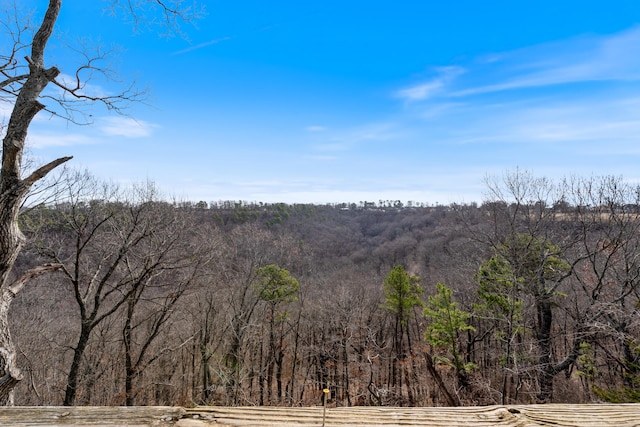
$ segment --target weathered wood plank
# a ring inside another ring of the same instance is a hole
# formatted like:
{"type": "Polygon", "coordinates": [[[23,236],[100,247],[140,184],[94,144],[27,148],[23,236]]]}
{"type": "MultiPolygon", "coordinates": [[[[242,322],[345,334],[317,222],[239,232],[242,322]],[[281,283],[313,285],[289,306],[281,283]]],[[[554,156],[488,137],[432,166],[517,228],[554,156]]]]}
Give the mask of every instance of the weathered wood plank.
{"type": "Polygon", "coordinates": [[[172,426],[179,420],[185,416],[186,412],[184,408],[176,407],[2,407],[0,411],[0,426],[31,426],[35,427],[52,426],[123,426],[127,427],[172,426]]]}
{"type": "MultiPolygon", "coordinates": [[[[348,408],[327,408],[325,427],[365,426],[404,427],[408,426],[443,427],[469,426],[480,427],[498,426],[511,427],[532,427],[536,426],[623,427],[640,426],[640,404],[616,405],[568,405],[552,404],[449,408],[356,407],[348,408]]],[[[272,407],[200,407],[187,409],[178,407],[10,407],[0,409],[0,426],[24,427],[63,426],[188,427],[239,427],[256,426],[309,427],[322,425],[323,407],[292,408],[272,407]]]]}
{"type": "Polygon", "coordinates": [[[531,405],[513,406],[525,417],[531,422],[537,422],[533,425],[576,426],[584,427],[597,426],[604,426],[635,427],[640,426],[640,404],[614,404],[580,405],[546,404],[548,405],[531,405]]]}
{"type": "MultiPolygon", "coordinates": [[[[379,414],[363,412],[354,413],[346,410],[331,410],[327,412],[325,426],[383,426],[387,427],[420,426],[455,426],[459,425],[483,427],[498,426],[522,426],[526,425],[522,419],[502,408],[491,410],[481,410],[473,412],[460,413],[459,411],[436,412],[415,410],[399,411],[385,411],[379,414]]],[[[270,413],[266,414],[259,411],[243,412],[222,412],[217,414],[212,418],[218,423],[229,426],[282,426],[299,427],[320,426],[322,422],[322,412],[318,410],[311,413],[284,413],[278,414],[270,413]]]]}
{"type": "MultiPolygon", "coordinates": [[[[392,408],[384,407],[328,408],[326,415],[325,426],[378,426],[393,427],[416,426],[438,427],[473,426],[481,427],[498,426],[520,427],[531,426],[588,426],[617,427],[640,426],[640,405],[525,405],[453,408],[392,408]]],[[[202,407],[187,410],[188,417],[194,416],[202,422],[215,423],[226,426],[273,426],[306,427],[322,425],[322,407],[310,408],[202,407]]]]}

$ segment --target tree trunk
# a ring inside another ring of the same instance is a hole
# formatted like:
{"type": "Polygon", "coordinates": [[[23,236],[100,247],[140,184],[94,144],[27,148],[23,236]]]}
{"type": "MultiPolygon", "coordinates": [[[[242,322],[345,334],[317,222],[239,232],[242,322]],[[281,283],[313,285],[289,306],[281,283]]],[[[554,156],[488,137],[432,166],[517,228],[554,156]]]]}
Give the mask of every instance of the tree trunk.
{"type": "Polygon", "coordinates": [[[208,404],[211,396],[211,392],[210,388],[211,384],[211,369],[209,363],[210,357],[208,353],[207,344],[208,337],[205,332],[201,329],[200,332],[200,341],[199,345],[200,355],[200,361],[202,372],[202,394],[201,396],[202,404],[208,404]]]}
{"type": "Polygon", "coordinates": [[[25,179],[21,179],[22,156],[29,126],[35,117],[44,107],[38,100],[43,90],[61,72],[56,68],[44,69],[44,50],[51,35],[61,7],[61,0],[50,0],[49,4],[41,25],[33,39],[31,57],[26,59],[29,63],[29,73],[26,81],[20,89],[14,105],[3,141],[2,154],[2,165],[0,173],[0,404],[13,405],[13,388],[22,379],[22,375],[16,365],[16,353],[9,329],[8,314],[11,303],[24,284],[11,284],[9,280],[15,261],[24,243],[24,237],[19,229],[18,222],[19,209],[30,187],[56,167],[71,158],[67,157],[56,160],[38,169],[25,179]]]}
{"type": "Polygon", "coordinates": [[[295,335],[293,352],[292,357],[292,367],[290,380],[288,384],[286,393],[287,395],[287,404],[294,406],[294,397],[296,381],[296,370],[298,362],[298,350],[300,334],[299,335],[300,321],[302,311],[301,308],[298,312],[298,316],[296,322],[295,335]]]}
{"type": "Polygon", "coordinates": [[[233,333],[229,350],[225,356],[225,364],[229,373],[229,379],[227,383],[227,395],[232,397],[232,404],[237,406],[240,389],[240,371],[241,355],[243,343],[242,344],[243,325],[245,322],[238,317],[233,318],[233,333]]]}
{"type": "Polygon", "coordinates": [[[83,356],[87,346],[92,328],[86,321],[82,326],[78,342],[74,350],[74,355],[70,370],[67,377],[67,384],[63,406],[74,406],[76,397],[80,368],[83,356]]]}
{"type": "Polygon", "coordinates": [[[8,313],[11,302],[14,297],[10,291],[4,290],[0,296],[0,376],[0,405],[13,406],[13,389],[22,378],[22,374],[16,365],[16,353],[10,333],[8,325],[8,313]]]}
{"type": "Polygon", "coordinates": [[[537,297],[537,306],[538,318],[537,337],[539,356],[538,354],[539,373],[538,378],[540,390],[537,399],[540,403],[547,403],[551,401],[553,397],[553,378],[555,374],[551,358],[552,354],[551,343],[552,311],[552,304],[547,294],[537,297]]]}
{"type": "Polygon", "coordinates": [[[265,378],[264,374],[265,370],[264,362],[263,347],[264,347],[262,342],[259,342],[259,376],[258,374],[259,380],[259,405],[264,407],[264,398],[265,390],[264,386],[265,378]]]}
{"type": "Polygon", "coordinates": [[[131,323],[133,315],[135,303],[134,296],[132,295],[127,304],[127,317],[123,329],[123,340],[125,351],[125,406],[135,406],[135,398],[133,389],[133,385],[135,374],[135,369],[132,356],[132,336],[131,338],[132,330],[131,323]]]}
{"type": "Polygon", "coordinates": [[[438,386],[445,396],[448,406],[460,406],[460,401],[451,394],[447,388],[441,376],[437,370],[434,362],[432,357],[429,353],[425,351],[424,355],[427,367],[427,369],[430,373],[436,382],[438,386]]]}
{"type": "Polygon", "coordinates": [[[276,380],[277,398],[277,402],[279,405],[282,401],[283,393],[282,381],[284,358],[284,353],[282,343],[277,352],[276,367],[276,380]]]}

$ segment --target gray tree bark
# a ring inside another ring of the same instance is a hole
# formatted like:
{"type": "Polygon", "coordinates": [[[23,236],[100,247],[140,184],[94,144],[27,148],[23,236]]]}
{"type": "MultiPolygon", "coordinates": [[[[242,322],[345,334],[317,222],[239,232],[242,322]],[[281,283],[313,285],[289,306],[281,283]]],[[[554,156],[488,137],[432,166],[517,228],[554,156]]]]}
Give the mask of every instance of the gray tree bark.
{"type": "Polygon", "coordinates": [[[18,81],[24,81],[18,92],[3,141],[2,164],[0,172],[0,404],[13,405],[13,389],[22,378],[22,374],[16,364],[16,352],[9,329],[8,316],[11,302],[29,279],[56,269],[56,265],[50,264],[31,271],[14,281],[11,274],[17,257],[25,242],[24,237],[18,226],[18,217],[21,206],[31,186],[44,177],[53,169],[71,159],[71,157],[59,158],[41,167],[25,178],[21,178],[22,157],[29,126],[35,117],[45,106],[39,102],[40,95],[46,87],[60,72],[56,67],[46,68],[44,61],[44,52],[60,10],[62,0],[50,0],[48,7],[40,27],[34,37],[31,47],[31,56],[26,58],[28,65],[27,75],[10,77],[4,72],[5,79],[0,85],[4,87],[18,81]]]}
{"type": "MultiPolygon", "coordinates": [[[[61,73],[57,67],[46,67],[44,55],[62,6],[62,0],[50,0],[39,27],[29,45],[20,38],[25,29],[16,15],[16,22],[8,22],[4,27],[14,43],[11,52],[4,52],[0,59],[0,88],[14,103],[3,141],[0,175],[0,404],[13,404],[12,390],[22,377],[15,361],[15,351],[8,325],[8,314],[12,300],[25,284],[24,280],[58,269],[57,265],[49,264],[28,272],[14,282],[12,272],[17,257],[25,243],[25,239],[17,224],[20,209],[31,187],[54,169],[73,157],[62,157],[52,161],[37,169],[25,178],[21,177],[23,151],[28,131],[33,120],[38,113],[47,107],[39,101],[44,90],[51,82],[63,90],[71,100],[57,99],[63,117],[73,122],[73,101],[100,102],[110,110],[121,111],[120,103],[142,98],[143,94],[130,87],[112,96],[92,96],[82,92],[80,83],[75,87],[68,87],[54,79],[61,73]],[[21,52],[31,46],[31,55],[25,57],[26,64],[22,65],[19,59],[21,52]]],[[[179,32],[179,23],[192,21],[202,16],[204,8],[182,5],[180,1],[169,1],[157,0],[144,3],[114,0],[111,5],[114,9],[120,9],[133,17],[136,25],[140,25],[143,21],[160,22],[160,26],[166,33],[179,32]],[[156,20],[146,16],[144,12],[159,14],[163,19],[156,20]]],[[[76,76],[80,79],[80,72],[86,66],[78,68],[76,76]]]]}

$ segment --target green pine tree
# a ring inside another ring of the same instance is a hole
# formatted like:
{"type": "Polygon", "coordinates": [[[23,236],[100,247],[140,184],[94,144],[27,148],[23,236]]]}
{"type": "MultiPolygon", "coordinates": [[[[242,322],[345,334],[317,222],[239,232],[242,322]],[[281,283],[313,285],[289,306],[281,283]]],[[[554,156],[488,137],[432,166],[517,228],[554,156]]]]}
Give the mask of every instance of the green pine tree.
{"type": "Polygon", "coordinates": [[[422,312],[430,321],[425,333],[426,341],[435,348],[440,350],[441,354],[435,358],[440,362],[450,366],[454,369],[459,387],[468,388],[468,374],[477,366],[470,362],[466,362],[464,355],[460,350],[461,333],[475,329],[467,323],[472,314],[458,308],[457,303],[452,300],[452,290],[442,283],[437,283],[437,293],[429,296],[427,305],[422,312]]]}

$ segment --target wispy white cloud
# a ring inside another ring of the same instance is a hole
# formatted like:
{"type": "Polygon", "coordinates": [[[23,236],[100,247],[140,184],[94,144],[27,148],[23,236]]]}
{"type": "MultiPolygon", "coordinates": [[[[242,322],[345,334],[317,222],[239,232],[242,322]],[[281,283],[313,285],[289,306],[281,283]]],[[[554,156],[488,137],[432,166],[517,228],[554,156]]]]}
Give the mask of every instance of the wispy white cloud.
{"type": "Polygon", "coordinates": [[[13,109],[13,103],[6,101],[0,100],[0,124],[6,124],[8,121],[11,113],[13,109]]]}
{"type": "Polygon", "coordinates": [[[317,144],[313,147],[315,151],[328,152],[336,152],[345,151],[349,149],[348,145],[343,143],[329,142],[324,142],[322,143],[317,144]]]}
{"type": "Polygon", "coordinates": [[[448,94],[458,97],[525,88],[541,87],[572,83],[603,81],[633,81],[640,80],[640,56],[632,54],[640,50],[640,25],[612,35],[596,36],[585,36],[563,41],[539,45],[494,55],[488,60],[479,60],[476,67],[470,67],[467,81],[448,94]]]}
{"type": "MultiPolygon", "coordinates": [[[[109,92],[102,86],[96,83],[96,81],[93,82],[83,79],[78,83],[77,78],[74,76],[62,73],[56,79],[56,81],[70,89],[75,89],[77,85],[80,84],[77,94],[97,98],[101,98],[109,96],[109,92]]],[[[49,85],[48,90],[53,91],[58,94],[62,95],[64,91],[60,87],[53,85],[49,85]]]]}
{"type": "Polygon", "coordinates": [[[324,176],[308,176],[301,180],[290,179],[248,180],[236,179],[225,181],[201,181],[193,180],[176,182],[167,180],[167,185],[177,186],[181,192],[187,187],[189,194],[179,194],[189,200],[223,201],[230,200],[238,200],[238,195],[242,195],[242,200],[248,201],[302,203],[357,203],[361,201],[400,200],[404,203],[410,201],[434,203],[445,203],[477,200],[480,189],[469,185],[469,181],[481,183],[484,171],[468,171],[461,173],[454,173],[438,170],[433,175],[409,176],[395,176],[393,180],[383,177],[373,180],[352,177],[348,183],[342,177],[331,179],[324,176]],[[424,182],[431,182],[431,188],[425,188],[424,182]],[[211,194],[216,194],[215,200],[211,200],[211,194]],[[450,191],[453,185],[454,191],[450,191]]]}
{"type": "Polygon", "coordinates": [[[632,99],[605,99],[599,98],[594,100],[574,99],[558,101],[550,105],[542,103],[528,107],[510,108],[506,104],[495,117],[485,116],[467,128],[471,132],[489,137],[494,141],[500,141],[512,143],[551,143],[575,146],[577,150],[593,146],[604,152],[612,153],[624,147],[633,147],[634,152],[638,152],[637,140],[640,133],[640,106],[633,103],[632,99]]]}
{"type": "Polygon", "coordinates": [[[327,130],[327,128],[323,126],[317,125],[310,125],[305,128],[306,131],[311,132],[323,132],[327,130]]]}
{"type": "Polygon", "coordinates": [[[346,131],[341,135],[337,137],[340,140],[352,143],[359,143],[369,141],[386,141],[400,139],[403,131],[399,129],[395,123],[391,122],[382,122],[380,123],[373,123],[354,128],[346,131]]]}
{"type": "Polygon", "coordinates": [[[220,38],[201,43],[189,47],[172,53],[172,55],[179,55],[183,54],[197,50],[226,41],[231,39],[233,38],[229,36],[225,36],[225,37],[220,38]]]}
{"type": "Polygon", "coordinates": [[[304,157],[306,159],[318,161],[333,161],[338,159],[338,157],[337,156],[325,155],[308,155],[304,157]]]}
{"type": "Polygon", "coordinates": [[[432,120],[436,118],[445,116],[450,113],[465,108],[466,104],[461,102],[441,102],[428,105],[421,109],[419,114],[422,118],[432,120]]]}
{"type": "MultiPolygon", "coordinates": [[[[441,86],[436,96],[420,98],[418,89],[412,99],[422,101],[410,104],[411,110],[403,112],[402,120],[395,118],[399,128],[412,126],[416,135],[421,135],[423,141],[454,146],[462,144],[490,147],[502,147],[514,155],[524,145],[584,155],[580,160],[593,162],[593,167],[598,168],[596,156],[606,153],[610,155],[638,154],[640,150],[637,140],[640,133],[640,98],[634,95],[640,91],[640,56],[632,54],[640,50],[640,26],[614,34],[586,36],[499,53],[494,53],[473,59],[464,65],[465,75],[460,73],[441,86]],[[579,86],[563,87],[570,84],[579,86]]],[[[504,158],[503,153],[495,153],[494,158],[504,158]]],[[[478,149],[467,147],[470,151],[478,149]]]]}
{"type": "Polygon", "coordinates": [[[414,86],[397,91],[397,96],[409,100],[421,100],[426,99],[432,96],[443,89],[444,85],[441,79],[436,79],[414,86]]]}
{"type": "Polygon", "coordinates": [[[67,133],[41,133],[34,131],[28,135],[27,141],[30,148],[40,149],[52,147],[57,147],[92,144],[93,140],[89,137],[81,134],[67,133]]]}
{"type": "Polygon", "coordinates": [[[526,47],[518,50],[488,54],[476,58],[463,66],[453,65],[435,68],[436,76],[408,87],[397,90],[394,95],[408,101],[426,101],[435,98],[462,97],[527,88],[538,88],[572,83],[618,81],[640,81],[640,56],[632,53],[640,51],[640,25],[627,30],[613,34],[583,36],[570,39],[526,47]]]}
{"type": "Polygon", "coordinates": [[[463,68],[455,66],[450,66],[446,67],[439,67],[435,69],[437,76],[427,81],[405,88],[398,90],[395,95],[400,98],[410,101],[416,101],[428,99],[445,91],[447,85],[457,77],[465,72],[463,68]]]}
{"type": "Polygon", "coordinates": [[[100,120],[98,126],[102,132],[109,136],[121,136],[129,138],[141,138],[150,136],[155,125],[148,122],[125,117],[107,117],[100,120]]]}
{"type": "Polygon", "coordinates": [[[348,129],[338,130],[326,135],[323,132],[323,137],[314,142],[312,149],[319,152],[346,152],[361,149],[363,144],[370,142],[380,142],[397,140],[402,138],[404,134],[394,122],[382,122],[380,123],[372,123],[348,129]]]}

